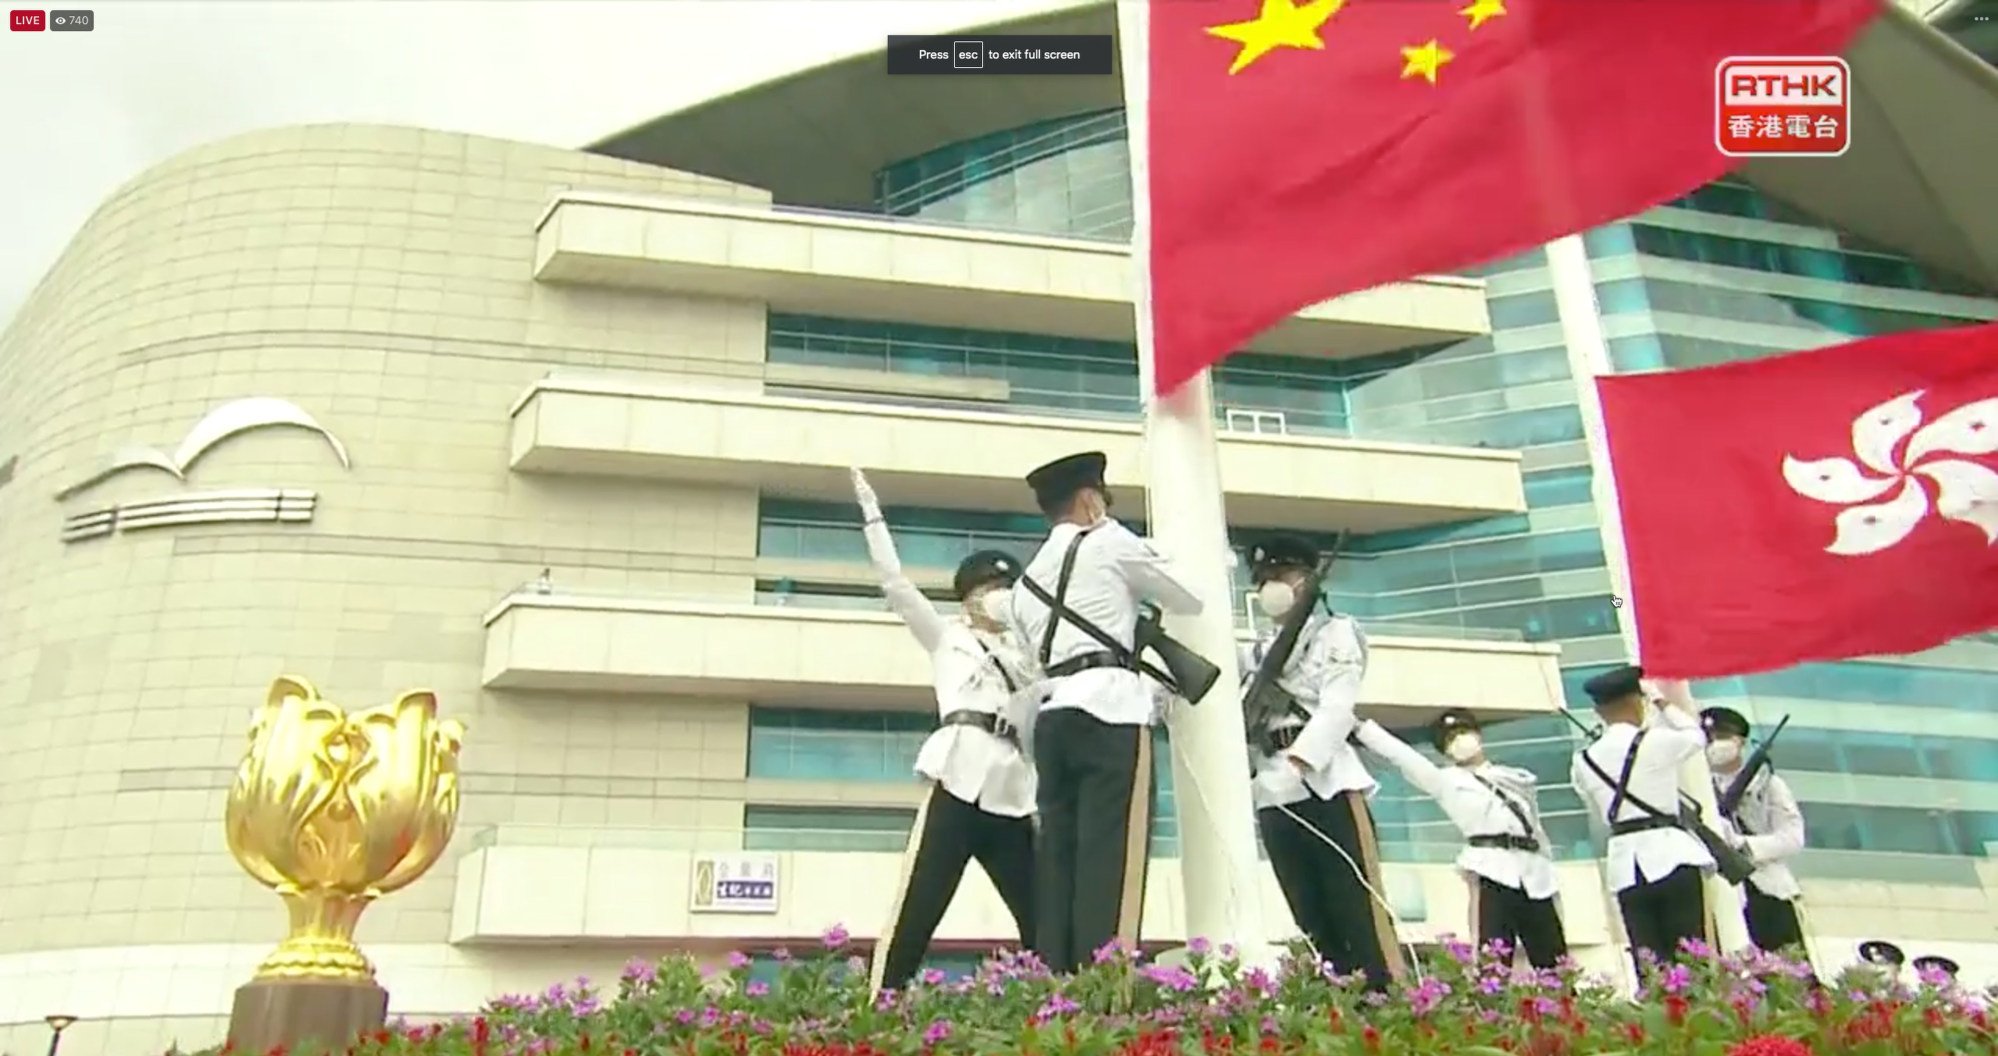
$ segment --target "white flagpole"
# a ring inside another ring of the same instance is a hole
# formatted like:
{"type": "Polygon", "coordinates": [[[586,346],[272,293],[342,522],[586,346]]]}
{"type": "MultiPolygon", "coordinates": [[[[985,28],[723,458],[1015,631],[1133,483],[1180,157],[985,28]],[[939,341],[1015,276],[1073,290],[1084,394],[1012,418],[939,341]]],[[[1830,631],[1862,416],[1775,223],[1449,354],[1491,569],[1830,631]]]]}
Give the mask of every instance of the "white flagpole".
{"type": "Polygon", "coordinates": [[[1169,722],[1181,846],[1180,860],[1187,937],[1237,945],[1246,962],[1270,960],[1270,941],[1261,910],[1261,866],[1257,855],[1232,604],[1233,590],[1210,375],[1205,370],[1167,399],[1154,398],[1154,352],[1150,273],[1150,227],[1148,95],[1149,0],[1119,0],[1117,8],[1132,177],[1134,306],[1141,395],[1146,402],[1145,437],[1149,533],[1204,604],[1202,615],[1172,619],[1173,634],[1222,670],[1216,685],[1198,707],[1178,706],[1169,722]]]}
{"type": "MultiPolygon", "coordinates": [[[[1613,372],[1593,284],[1593,277],[1582,236],[1570,235],[1546,244],[1548,269],[1572,374],[1578,388],[1578,404],[1593,465],[1593,493],[1612,589],[1623,604],[1616,610],[1626,653],[1640,663],[1636,621],[1618,493],[1607,441],[1607,428],[1595,380],[1613,372]]],[[[1706,877],[1706,898],[1714,924],[1716,945],[1724,951],[1744,950],[1751,945],[1738,892],[1718,874],[1706,877]]],[[[1680,767],[1680,790],[1698,803],[1710,826],[1718,820],[1712,773],[1704,756],[1696,754],[1680,767]]]]}

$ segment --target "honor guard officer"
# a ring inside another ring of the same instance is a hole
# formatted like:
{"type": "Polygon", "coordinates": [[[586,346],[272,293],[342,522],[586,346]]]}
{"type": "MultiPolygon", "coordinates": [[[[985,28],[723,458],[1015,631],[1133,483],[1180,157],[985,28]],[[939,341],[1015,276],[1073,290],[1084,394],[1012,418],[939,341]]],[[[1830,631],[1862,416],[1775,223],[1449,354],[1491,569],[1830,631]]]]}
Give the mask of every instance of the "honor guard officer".
{"type": "Polygon", "coordinates": [[[1037,865],[1035,949],[1053,971],[1072,971],[1113,939],[1137,942],[1147,862],[1153,790],[1150,726],[1158,716],[1153,688],[1143,679],[1134,647],[1142,602],[1151,602],[1176,613],[1197,614],[1203,605],[1151,546],[1109,515],[1110,495],[1104,481],[1106,456],[1095,452],[1072,455],[1035,469],[1026,479],[1053,528],[1011,594],[1010,626],[1049,679],[1032,744],[1039,781],[1040,838],[1037,865]]]}
{"type": "Polygon", "coordinates": [[[972,554],[958,566],[952,587],[965,612],[963,619],[944,618],[905,575],[874,491],[856,468],[852,484],[864,515],[866,544],[887,600],[931,658],[934,691],[941,722],[919,750],[914,770],[933,785],[915,820],[905,860],[905,882],[889,924],[878,944],[873,966],[874,989],[903,989],[914,976],[970,860],[978,860],[1016,921],[1023,944],[1031,941],[1034,925],[1034,773],[1024,753],[1019,729],[1039,687],[1030,662],[1000,620],[1021,567],[1012,556],[994,550],[972,554]]]}
{"type": "Polygon", "coordinates": [[[1670,701],[1658,709],[1660,725],[1643,726],[1646,704],[1639,667],[1624,666],[1587,680],[1584,686],[1605,726],[1599,738],[1576,753],[1571,775],[1575,786],[1609,830],[1605,864],[1634,953],[1648,949],[1659,960],[1677,956],[1681,940],[1706,939],[1708,922],[1702,886],[1704,874],[1717,866],[1712,854],[1679,818],[1679,765],[1705,748],[1697,717],[1670,701]]]}
{"type": "MultiPolygon", "coordinates": [[[[1797,800],[1784,779],[1766,766],[1749,783],[1733,813],[1725,818],[1741,838],[1757,869],[1743,885],[1745,917],[1751,940],[1760,950],[1775,951],[1804,946],[1804,934],[1796,902],[1802,891],[1787,862],[1805,847],[1806,825],[1797,800]]],[[[1742,769],[1750,724],[1742,714],[1724,707],[1710,707],[1700,712],[1707,739],[1707,755],[1719,796],[1742,769]]]]}
{"type": "Polygon", "coordinates": [[[1306,597],[1321,555],[1309,540],[1281,535],[1250,547],[1248,558],[1259,606],[1276,623],[1303,619],[1287,656],[1272,651],[1283,633],[1277,626],[1264,633],[1244,658],[1243,671],[1253,672],[1266,662],[1281,665],[1274,682],[1278,707],[1245,704],[1258,714],[1246,715],[1253,770],[1252,795],[1269,860],[1294,919],[1323,958],[1342,974],[1364,972],[1370,990],[1384,991],[1402,966],[1398,939],[1384,903],[1378,843],[1368,800],[1378,786],[1350,742],[1356,726],[1355,707],[1369,656],[1364,636],[1350,617],[1317,610],[1322,597],[1306,597]]]}
{"type": "Polygon", "coordinates": [[[1439,717],[1432,730],[1433,744],[1454,766],[1439,766],[1372,720],[1361,722],[1357,736],[1363,746],[1393,764],[1410,782],[1433,798],[1465,836],[1467,844],[1455,863],[1471,884],[1471,917],[1479,946],[1499,938],[1524,954],[1534,968],[1552,969],[1569,950],[1556,902],[1560,886],[1537,806],[1537,778],[1530,771],[1493,764],[1485,754],[1480,724],[1468,710],[1451,709],[1439,717]]]}

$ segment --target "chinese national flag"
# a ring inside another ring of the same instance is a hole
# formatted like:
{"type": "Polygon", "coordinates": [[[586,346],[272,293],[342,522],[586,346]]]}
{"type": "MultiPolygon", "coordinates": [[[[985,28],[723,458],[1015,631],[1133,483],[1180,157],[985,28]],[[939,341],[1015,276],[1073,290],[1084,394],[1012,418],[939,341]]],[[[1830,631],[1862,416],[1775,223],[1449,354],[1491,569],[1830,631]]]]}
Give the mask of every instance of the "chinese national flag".
{"type": "Polygon", "coordinates": [[[1415,276],[1475,266],[1643,210],[1720,176],[1735,164],[1716,148],[1716,66],[1726,56],[1837,55],[1881,9],[1880,0],[1157,0],[1148,5],[1144,169],[1149,169],[1149,233],[1157,392],[1168,393],[1284,317],[1321,300],[1415,276]]]}
{"type": "Polygon", "coordinates": [[[1599,384],[1619,499],[1642,662],[1650,675],[1666,678],[1714,677],[1760,671],[1800,662],[1921,651],[1998,622],[1998,325],[1895,335],[1761,360],[1687,371],[1602,378],[1599,384]]]}

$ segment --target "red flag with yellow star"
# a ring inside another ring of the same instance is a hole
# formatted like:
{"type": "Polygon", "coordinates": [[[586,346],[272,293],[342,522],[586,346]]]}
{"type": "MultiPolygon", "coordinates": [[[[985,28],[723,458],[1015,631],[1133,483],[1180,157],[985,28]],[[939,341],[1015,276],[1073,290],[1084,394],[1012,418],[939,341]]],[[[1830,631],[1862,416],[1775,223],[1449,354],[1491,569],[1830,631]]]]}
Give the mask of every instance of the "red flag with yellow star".
{"type": "Polygon", "coordinates": [[[1166,394],[1291,313],[1339,295],[1425,274],[1463,269],[1641,211],[1722,175],[1737,162],[1716,148],[1716,67],[1727,56],[1836,56],[1881,9],[1880,0],[1157,0],[1149,5],[1146,120],[1140,173],[1148,172],[1150,272],[1156,390],[1166,394]]]}

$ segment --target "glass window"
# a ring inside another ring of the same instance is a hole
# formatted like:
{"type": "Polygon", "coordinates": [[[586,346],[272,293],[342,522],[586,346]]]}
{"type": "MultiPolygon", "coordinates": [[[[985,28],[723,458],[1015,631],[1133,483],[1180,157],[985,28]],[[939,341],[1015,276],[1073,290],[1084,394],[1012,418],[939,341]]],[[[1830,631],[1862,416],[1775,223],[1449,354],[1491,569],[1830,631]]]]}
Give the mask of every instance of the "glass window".
{"type": "Polygon", "coordinates": [[[1491,326],[1496,330],[1554,324],[1560,320],[1553,295],[1545,291],[1488,298],[1491,326]]]}
{"type": "Polygon", "coordinates": [[[1593,502],[1592,483],[1592,466],[1578,466],[1528,473],[1522,476],[1529,508],[1544,509],[1564,506],[1589,504],[1593,502]]]}
{"type": "Polygon", "coordinates": [[[1985,292],[1964,281],[1930,273],[1904,259],[1890,255],[1757,240],[1655,226],[1641,223],[1618,229],[1627,231],[1632,251],[1654,256],[1855,284],[1980,296],[1985,292]]]}
{"type": "Polygon", "coordinates": [[[1727,679],[1705,680],[1695,683],[1695,692],[1701,699],[1751,695],[1829,700],[1853,703],[1905,704],[1980,712],[1988,710],[1991,701],[1998,698],[1998,671],[1988,671],[1850,661],[1839,663],[1807,663],[1779,671],[1727,679]]]}
{"type": "Polygon", "coordinates": [[[758,707],[751,710],[746,773],[747,777],[786,780],[840,780],[888,783],[910,781],[916,754],[934,724],[926,713],[892,711],[862,712],[758,707]]]}
{"type": "Polygon", "coordinates": [[[1122,240],[1130,235],[1129,154],[1121,107],[1056,118],[947,145],[885,167],[875,174],[876,205],[882,212],[947,222],[969,222],[984,227],[1122,240]]]}
{"type": "Polygon", "coordinates": [[[900,853],[905,850],[915,816],[915,810],[829,806],[774,806],[750,804],[744,807],[743,848],[748,851],[851,851],[900,853]]]}
{"type": "Polygon", "coordinates": [[[1823,300],[1753,292],[1725,286],[1638,279],[1628,279],[1598,284],[1597,293],[1604,314],[1618,314],[1641,311],[1670,312],[1743,322],[1822,330],[1852,336],[1867,336],[1911,330],[1961,325],[1978,321],[1965,317],[1872,308],[1823,300]]]}

